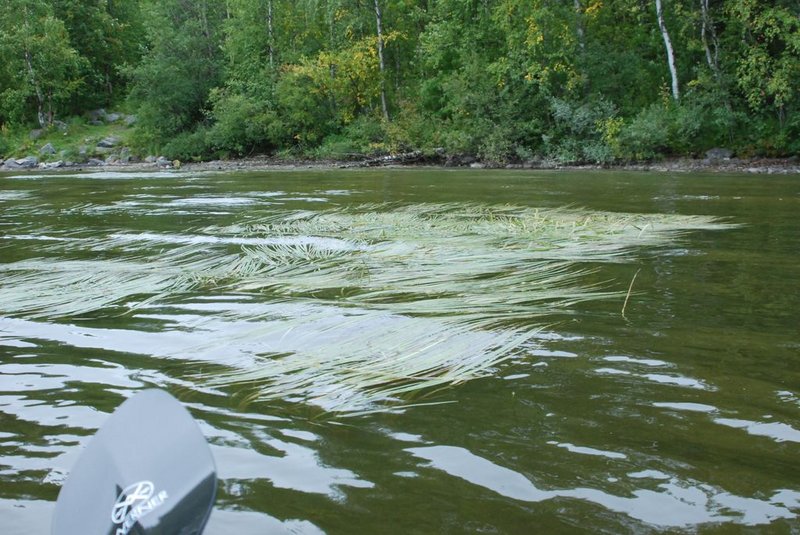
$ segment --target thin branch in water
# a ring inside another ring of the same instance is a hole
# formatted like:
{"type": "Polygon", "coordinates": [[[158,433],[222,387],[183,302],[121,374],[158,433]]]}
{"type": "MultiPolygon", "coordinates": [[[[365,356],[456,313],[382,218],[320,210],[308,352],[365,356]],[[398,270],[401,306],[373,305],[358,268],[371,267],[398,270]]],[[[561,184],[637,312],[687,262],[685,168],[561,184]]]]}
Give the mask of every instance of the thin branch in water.
{"type": "Polygon", "coordinates": [[[642,268],[639,268],[633,276],[631,281],[622,307],[621,314],[623,318],[627,319],[625,313],[628,302],[631,295],[633,286],[638,275],[642,268]]]}

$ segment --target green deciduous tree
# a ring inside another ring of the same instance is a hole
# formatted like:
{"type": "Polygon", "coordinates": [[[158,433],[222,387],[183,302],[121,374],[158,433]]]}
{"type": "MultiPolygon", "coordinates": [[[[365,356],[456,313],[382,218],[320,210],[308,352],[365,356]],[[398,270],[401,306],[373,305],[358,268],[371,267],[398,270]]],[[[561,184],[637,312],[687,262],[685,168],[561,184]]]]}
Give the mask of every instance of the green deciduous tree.
{"type": "Polygon", "coordinates": [[[0,116],[0,122],[24,122],[35,116],[41,126],[49,125],[61,111],[67,101],[82,87],[83,81],[79,75],[85,66],[85,61],[70,44],[69,36],[63,22],[55,17],[50,5],[42,0],[7,0],[0,14],[0,116]]]}
{"type": "Polygon", "coordinates": [[[222,82],[222,24],[227,14],[224,3],[209,0],[145,0],[142,5],[146,32],[146,51],[141,62],[127,71],[131,81],[130,101],[138,108],[141,142],[157,148],[176,135],[190,130],[199,122],[204,121],[207,102],[211,90],[222,82]]]}
{"type": "Polygon", "coordinates": [[[320,155],[437,148],[496,161],[542,158],[583,161],[700,153],[714,145],[728,145],[746,154],[786,154],[800,149],[800,6],[793,0],[75,0],[6,0],[0,12],[0,122],[51,122],[56,115],[78,114],[96,106],[114,105],[124,95],[138,112],[137,140],[143,148],[194,157],[291,150],[320,155]]]}
{"type": "Polygon", "coordinates": [[[124,81],[119,68],[124,65],[137,63],[139,57],[143,36],[139,6],[137,2],[114,0],[51,0],[54,14],[63,22],[68,32],[71,45],[85,60],[81,74],[83,85],[80,92],[74,100],[74,111],[80,112],[91,106],[107,105],[124,96],[124,81]]]}
{"type": "Polygon", "coordinates": [[[785,120],[787,108],[796,104],[800,87],[800,7],[794,2],[758,2],[754,0],[736,0],[729,5],[728,10],[738,27],[741,37],[741,48],[736,66],[737,81],[751,107],[756,110],[772,109],[782,120],[785,120]]]}

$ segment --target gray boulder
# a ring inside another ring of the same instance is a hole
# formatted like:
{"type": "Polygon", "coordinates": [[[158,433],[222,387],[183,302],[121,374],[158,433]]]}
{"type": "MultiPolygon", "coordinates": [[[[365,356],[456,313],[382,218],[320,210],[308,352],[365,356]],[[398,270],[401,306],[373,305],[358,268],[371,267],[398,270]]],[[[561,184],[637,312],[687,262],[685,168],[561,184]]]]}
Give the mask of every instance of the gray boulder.
{"type": "Polygon", "coordinates": [[[119,137],[113,136],[109,136],[97,143],[97,148],[113,148],[117,146],[121,141],[119,137]]]}
{"type": "Polygon", "coordinates": [[[21,167],[21,165],[17,163],[16,159],[10,158],[3,162],[3,167],[7,169],[17,169],[21,167]]]}
{"type": "Polygon", "coordinates": [[[164,168],[172,166],[172,162],[166,158],[162,156],[159,156],[155,162],[158,167],[164,167],[164,168]]]}
{"type": "Polygon", "coordinates": [[[32,169],[37,167],[39,162],[38,158],[31,156],[27,156],[27,157],[20,159],[15,160],[19,167],[26,169],[32,169]]]}
{"type": "Polygon", "coordinates": [[[113,123],[121,119],[122,115],[118,113],[110,113],[105,116],[105,120],[109,123],[113,123]]]}
{"type": "Polygon", "coordinates": [[[105,165],[105,161],[98,159],[94,158],[90,158],[87,162],[86,164],[89,166],[101,166],[105,165]]]}
{"type": "Polygon", "coordinates": [[[719,161],[726,161],[730,160],[734,153],[730,149],[722,148],[714,148],[706,151],[706,159],[712,162],[719,161]]]}
{"type": "Polygon", "coordinates": [[[40,163],[39,166],[40,168],[45,170],[52,169],[60,168],[64,166],[64,162],[60,159],[59,161],[47,163],[40,163]]]}
{"type": "Polygon", "coordinates": [[[132,126],[137,122],[137,118],[136,115],[126,115],[124,119],[124,122],[126,126],[132,126]]]}
{"type": "Polygon", "coordinates": [[[47,143],[39,149],[39,154],[42,155],[52,155],[56,153],[57,152],[53,145],[51,143],[47,143]]]}
{"type": "Polygon", "coordinates": [[[101,108],[88,112],[90,124],[98,123],[102,124],[105,119],[106,115],[106,109],[101,108]]]}
{"type": "Polygon", "coordinates": [[[44,131],[44,129],[34,129],[29,132],[29,139],[33,140],[37,140],[38,139],[43,135],[44,131]]]}

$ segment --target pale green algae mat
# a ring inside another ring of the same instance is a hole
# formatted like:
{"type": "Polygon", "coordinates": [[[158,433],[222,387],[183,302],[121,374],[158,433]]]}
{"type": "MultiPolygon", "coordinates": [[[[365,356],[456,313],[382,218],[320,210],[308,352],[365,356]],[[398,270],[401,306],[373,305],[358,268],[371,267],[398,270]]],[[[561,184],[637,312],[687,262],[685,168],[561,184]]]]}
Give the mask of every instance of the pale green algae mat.
{"type": "Polygon", "coordinates": [[[613,173],[547,173],[398,170],[309,172],[22,174],[0,178],[0,533],[46,533],[56,493],[84,443],[121,400],[142,388],[156,386],[170,390],[190,408],[212,446],[223,482],[207,533],[409,533],[648,532],[679,529],[792,531],[800,521],[800,292],[796,291],[800,273],[800,178],[613,173]]]}

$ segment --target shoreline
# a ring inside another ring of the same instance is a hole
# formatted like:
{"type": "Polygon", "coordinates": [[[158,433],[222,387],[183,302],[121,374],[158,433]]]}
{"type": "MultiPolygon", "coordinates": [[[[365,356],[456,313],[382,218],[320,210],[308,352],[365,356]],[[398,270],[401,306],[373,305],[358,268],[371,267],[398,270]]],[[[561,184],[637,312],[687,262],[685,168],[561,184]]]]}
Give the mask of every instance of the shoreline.
{"type": "Polygon", "coordinates": [[[357,169],[380,168],[388,169],[415,168],[478,170],[577,171],[610,170],[662,173],[700,173],[778,175],[800,174],[800,159],[796,157],[790,158],[763,158],[714,160],[682,158],[667,159],[655,162],[623,162],[611,164],[558,164],[554,162],[527,162],[523,164],[497,164],[477,161],[473,158],[465,158],[457,163],[437,157],[430,158],[419,155],[400,155],[358,160],[322,160],[284,159],[263,156],[228,160],[215,160],[203,162],[169,162],[163,159],[156,162],[118,162],[93,165],[71,163],[47,164],[14,167],[0,166],[0,172],[76,172],[175,170],[184,172],[231,171],[271,171],[357,169]]]}

